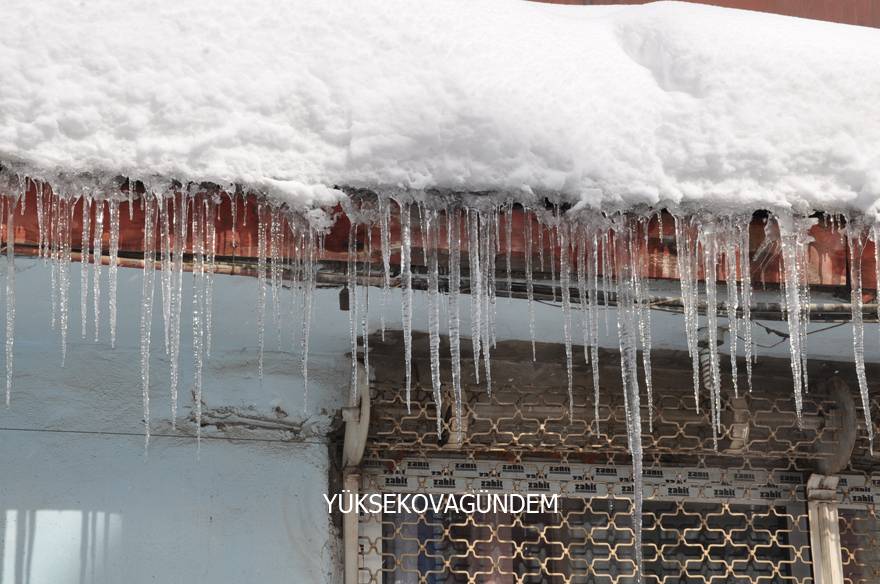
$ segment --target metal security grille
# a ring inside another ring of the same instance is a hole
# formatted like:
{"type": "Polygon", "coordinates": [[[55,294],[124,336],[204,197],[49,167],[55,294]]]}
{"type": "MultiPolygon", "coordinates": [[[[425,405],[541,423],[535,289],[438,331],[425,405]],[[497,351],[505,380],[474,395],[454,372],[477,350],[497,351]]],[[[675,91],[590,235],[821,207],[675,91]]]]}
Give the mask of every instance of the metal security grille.
{"type": "MultiPolygon", "coordinates": [[[[541,344],[534,364],[529,343],[499,343],[493,356],[493,392],[474,383],[466,387],[460,433],[450,395],[446,397],[438,435],[425,338],[414,339],[414,390],[409,410],[403,394],[398,339],[388,333],[385,343],[371,339],[371,423],[362,474],[363,492],[541,492],[561,495],[557,514],[469,514],[436,512],[362,516],[360,528],[361,561],[360,580],[363,584],[505,583],[626,584],[636,581],[630,501],[632,484],[615,353],[604,354],[598,426],[595,422],[591,374],[587,367],[577,368],[573,419],[569,419],[567,385],[562,347],[541,344]]],[[[789,361],[761,360],[755,367],[753,391],[749,394],[743,377],[739,399],[726,387],[721,436],[713,437],[705,403],[696,414],[689,360],[678,353],[659,351],[654,355],[654,404],[651,412],[643,398],[644,448],[643,580],[649,584],[812,582],[805,484],[809,475],[833,463],[847,423],[839,388],[849,382],[839,364],[811,364],[811,386],[799,428],[790,394],[789,361]],[[836,374],[839,384],[824,383],[836,374]]],[[[839,487],[841,542],[846,579],[853,584],[880,581],[880,525],[873,502],[880,499],[880,472],[860,431],[849,467],[843,472],[839,487]]],[[[463,363],[463,379],[474,380],[471,363],[463,363]]]]}

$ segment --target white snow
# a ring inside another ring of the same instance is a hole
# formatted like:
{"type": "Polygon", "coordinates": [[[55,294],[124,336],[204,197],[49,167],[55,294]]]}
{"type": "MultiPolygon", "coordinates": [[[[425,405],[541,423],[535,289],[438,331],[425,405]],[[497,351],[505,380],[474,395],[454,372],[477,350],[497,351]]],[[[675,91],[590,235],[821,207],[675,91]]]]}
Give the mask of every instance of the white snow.
{"type": "Polygon", "coordinates": [[[880,209],[880,30],[675,2],[626,7],[566,7],[498,0],[359,0],[229,0],[129,1],[123,7],[110,0],[6,0],[0,7],[0,160],[52,181],[60,173],[118,173],[142,179],[170,178],[238,182],[300,202],[329,203],[340,194],[333,185],[549,192],[592,205],[617,206],[702,203],[717,206],[880,209]]]}

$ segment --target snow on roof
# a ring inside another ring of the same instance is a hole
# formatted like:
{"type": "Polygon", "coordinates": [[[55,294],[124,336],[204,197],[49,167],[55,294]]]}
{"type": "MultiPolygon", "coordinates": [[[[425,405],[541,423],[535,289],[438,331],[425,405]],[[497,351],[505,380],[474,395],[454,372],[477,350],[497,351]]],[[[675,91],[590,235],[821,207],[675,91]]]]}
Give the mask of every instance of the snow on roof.
{"type": "Polygon", "coordinates": [[[623,7],[566,7],[501,0],[327,0],[135,1],[7,0],[0,7],[0,160],[45,178],[60,173],[107,173],[243,184],[284,193],[301,202],[327,202],[337,195],[333,185],[554,193],[591,205],[624,207],[641,204],[771,207],[880,210],[880,30],[675,2],[623,7]]]}

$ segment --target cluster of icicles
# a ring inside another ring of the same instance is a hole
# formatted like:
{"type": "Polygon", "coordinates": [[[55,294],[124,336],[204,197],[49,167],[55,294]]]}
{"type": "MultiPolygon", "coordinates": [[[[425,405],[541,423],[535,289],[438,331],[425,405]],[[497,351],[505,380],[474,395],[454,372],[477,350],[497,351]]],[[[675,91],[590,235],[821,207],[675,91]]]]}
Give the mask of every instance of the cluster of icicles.
{"type": "MultiPolygon", "coordinates": [[[[410,405],[414,276],[425,275],[432,389],[438,412],[441,408],[441,315],[445,313],[457,429],[462,429],[462,311],[469,313],[475,379],[492,392],[492,351],[496,344],[496,301],[513,291],[514,215],[524,217],[518,227],[524,268],[515,278],[524,282],[534,358],[536,282],[548,283],[561,306],[570,403],[573,384],[573,337],[582,332],[585,362],[591,366],[597,434],[600,396],[599,326],[609,327],[609,304],[615,305],[628,444],[633,459],[635,548],[641,561],[642,397],[646,398],[649,433],[653,416],[651,360],[651,296],[648,287],[649,233],[674,234],[687,346],[693,362],[693,390],[698,411],[701,388],[706,390],[715,447],[721,434],[721,363],[718,314],[727,316],[733,393],[739,394],[737,357],[741,349],[749,391],[754,357],[751,327],[752,261],[749,238],[752,213],[722,216],[649,212],[639,214],[581,212],[552,205],[529,206],[493,197],[458,197],[409,194],[352,196],[341,203],[350,224],[347,269],[351,354],[351,398],[357,399],[361,360],[369,377],[369,333],[374,326],[369,289],[375,274],[383,281],[378,323],[383,333],[391,285],[401,287],[406,403],[410,405]],[[726,296],[720,299],[716,280],[726,280],[726,296]],[[399,249],[392,249],[392,232],[399,228],[399,249]],[[392,269],[392,255],[399,253],[399,272],[392,269]],[[702,338],[700,313],[704,313],[706,338],[702,338]]],[[[269,297],[280,343],[282,332],[282,282],[293,289],[291,338],[307,389],[309,336],[314,298],[327,229],[312,213],[293,210],[282,204],[229,192],[177,187],[157,192],[147,187],[141,195],[59,192],[44,183],[21,178],[17,195],[2,196],[6,246],[6,404],[12,390],[15,313],[15,216],[34,204],[39,230],[36,254],[51,264],[51,325],[60,335],[62,363],[66,357],[71,260],[78,255],[84,265],[81,274],[82,337],[87,337],[90,298],[95,341],[107,329],[111,346],[116,344],[117,271],[120,265],[120,204],[127,200],[129,215],[138,204],[143,215],[143,294],[140,319],[141,370],[146,437],[150,430],[150,359],[154,297],[161,297],[164,349],[170,363],[171,421],[176,422],[181,351],[180,334],[184,304],[191,305],[194,415],[197,432],[201,431],[203,365],[211,357],[213,281],[216,265],[218,208],[225,197],[231,209],[233,249],[249,205],[256,205],[259,371],[261,379],[269,297]],[[102,273],[106,259],[109,275],[107,297],[109,327],[102,326],[102,273]],[[193,298],[183,298],[183,272],[192,270],[193,298]],[[76,255],[74,224],[82,224],[76,255]]],[[[808,265],[809,230],[818,220],[779,212],[766,223],[768,235],[762,244],[781,257],[781,304],[789,326],[794,398],[799,421],[807,382],[807,328],[810,316],[808,265]]],[[[869,441],[873,439],[865,375],[861,261],[851,261],[854,357],[869,441]]],[[[860,258],[868,240],[878,238],[876,229],[851,220],[844,224],[851,258],[860,258]]]]}

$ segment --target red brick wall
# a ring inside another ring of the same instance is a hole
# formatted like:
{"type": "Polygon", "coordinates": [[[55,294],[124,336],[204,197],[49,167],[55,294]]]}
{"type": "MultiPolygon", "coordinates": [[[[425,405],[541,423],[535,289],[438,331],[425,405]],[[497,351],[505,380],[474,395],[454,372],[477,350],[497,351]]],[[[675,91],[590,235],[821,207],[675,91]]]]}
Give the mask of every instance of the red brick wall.
{"type": "MultiPolygon", "coordinates": [[[[686,0],[707,4],[775,13],[865,26],[880,27],[880,0],[686,0]]],[[[536,1],[563,4],[590,5],[595,4],[643,4],[649,0],[536,0],[536,1]]]]}

